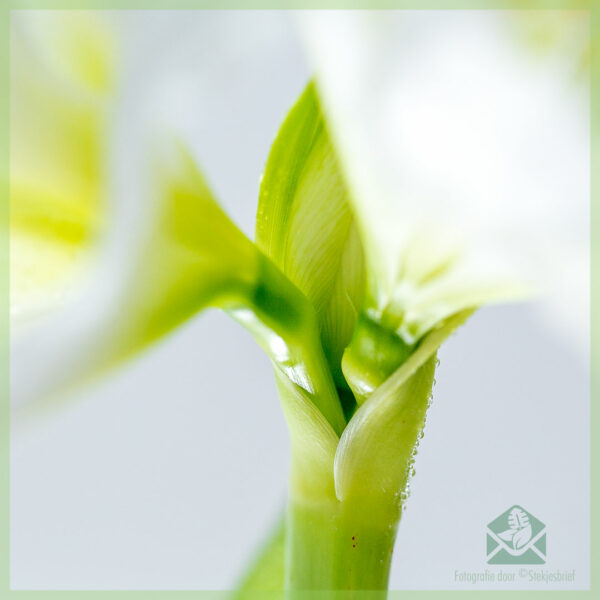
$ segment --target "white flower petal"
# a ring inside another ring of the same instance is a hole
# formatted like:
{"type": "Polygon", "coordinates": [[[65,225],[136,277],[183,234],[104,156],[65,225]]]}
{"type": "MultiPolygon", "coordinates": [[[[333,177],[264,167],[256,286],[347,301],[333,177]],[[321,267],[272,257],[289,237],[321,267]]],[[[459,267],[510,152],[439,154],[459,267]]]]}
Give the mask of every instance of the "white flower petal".
{"type": "MultiPolygon", "coordinates": [[[[372,272],[377,272],[376,303],[383,309],[394,292],[399,272],[405,267],[413,241],[424,232],[429,239],[441,232],[452,241],[446,253],[453,251],[456,239],[464,249],[460,277],[477,284],[485,267],[485,288],[489,282],[520,282],[535,286],[576,347],[588,336],[589,172],[589,106],[585,81],[580,90],[571,84],[574,57],[542,59],[527,51],[514,36],[515,19],[536,19],[536,13],[481,11],[322,11],[300,14],[300,27],[317,72],[317,81],[355,201],[372,272]]],[[[579,24],[565,18],[562,31],[566,39],[579,24]]],[[[410,297],[405,307],[418,306],[418,299],[410,297]]]]}

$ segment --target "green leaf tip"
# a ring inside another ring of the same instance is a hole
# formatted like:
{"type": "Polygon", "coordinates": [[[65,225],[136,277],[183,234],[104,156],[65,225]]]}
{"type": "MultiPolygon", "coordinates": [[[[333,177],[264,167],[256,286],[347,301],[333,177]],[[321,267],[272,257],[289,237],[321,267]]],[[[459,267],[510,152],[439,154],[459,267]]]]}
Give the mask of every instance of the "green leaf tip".
{"type": "Polygon", "coordinates": [[[364,293],[365,281],[363,252],[348,198],[348,192],[322,114],[314,83],[310,82],[287,116],[272,146],[261,184],[256,222],[256,243],[309,299],[317,313],[324,351],[337,386],[347,387],[341,371],[341,358],[344,349],[350,340],[364,293]]]}

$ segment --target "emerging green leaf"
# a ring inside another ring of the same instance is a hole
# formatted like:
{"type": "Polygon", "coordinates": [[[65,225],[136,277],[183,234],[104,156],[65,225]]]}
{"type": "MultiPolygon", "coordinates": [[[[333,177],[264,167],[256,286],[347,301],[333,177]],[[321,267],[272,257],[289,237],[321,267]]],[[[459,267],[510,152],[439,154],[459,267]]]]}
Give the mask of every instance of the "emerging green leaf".
{"type": "Polygon", "coordinates": [[[261,185],[256,223],[256,240],[258,245],[308,298],[314,305],[318,315],[323,346],[337,386],[345,387],[340,365],[343,351],[350,340],[364,293],[364,263],[362,249],[348,200],[348,195],[340,170],[321,112],[314,85],[310,83],[287,117],[272,147],[261,185]]]}

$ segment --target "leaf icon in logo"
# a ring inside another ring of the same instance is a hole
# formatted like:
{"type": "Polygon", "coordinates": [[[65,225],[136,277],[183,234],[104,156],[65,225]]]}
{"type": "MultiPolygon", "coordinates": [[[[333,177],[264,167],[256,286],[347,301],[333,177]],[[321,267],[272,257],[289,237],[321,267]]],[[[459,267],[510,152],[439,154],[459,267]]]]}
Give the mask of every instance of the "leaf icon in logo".
{"type": "Polygon", "coordinates": [[[501,539],[508,542],[512,541],[513,548],[516,550],[520,549],[528,543],[532,536],[532,528],[527,513],[518,507],[514,507],[510,512],[507,521],[510,528],[498,534],[501,539]]]}
{"type": "Polygon", "coordinates": [[[512,542],[515,549],[520,549],[528,543],[532,536],[532,529],[530,524],[527,524],[526,526],[516,532],[513,538],[512,542]]]}
{"type": "Polygon", "coordinates": [[[513,538],[515,534],[518,530],[514,529],[509,529],[505,531],[498,534],[498,537],[505,541],[512,541],[513,538]]]}
{"type": "Polygon", "coordinates": [[[521,529],[529,525],[529,518],[527,514],[520,508],[516,507],[511,510],[508,516],[508,524],[511,529],[521,529]]]}

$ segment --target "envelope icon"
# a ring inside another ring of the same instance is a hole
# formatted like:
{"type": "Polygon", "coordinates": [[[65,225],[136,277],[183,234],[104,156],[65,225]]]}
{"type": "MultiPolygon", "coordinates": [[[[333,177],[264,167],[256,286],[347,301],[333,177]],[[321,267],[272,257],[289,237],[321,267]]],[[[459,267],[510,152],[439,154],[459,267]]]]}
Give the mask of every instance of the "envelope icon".
{"type": "Polygon", "coordinates": [[[487,564],[544,564],[546,560],[546,527],[540,520],[518,505],[514,505],[488,524],[486,533],[487,559],[487,564]]]}

